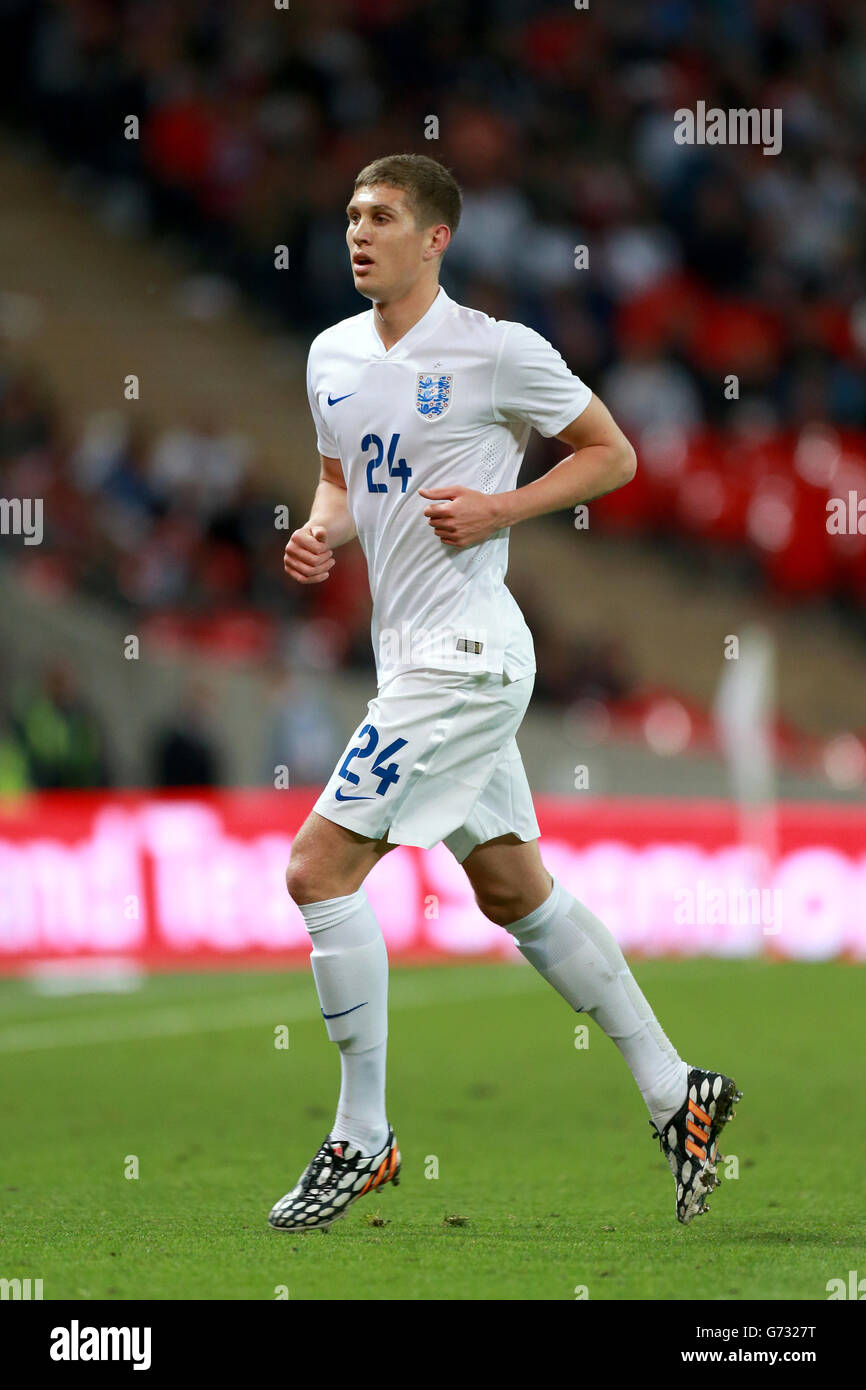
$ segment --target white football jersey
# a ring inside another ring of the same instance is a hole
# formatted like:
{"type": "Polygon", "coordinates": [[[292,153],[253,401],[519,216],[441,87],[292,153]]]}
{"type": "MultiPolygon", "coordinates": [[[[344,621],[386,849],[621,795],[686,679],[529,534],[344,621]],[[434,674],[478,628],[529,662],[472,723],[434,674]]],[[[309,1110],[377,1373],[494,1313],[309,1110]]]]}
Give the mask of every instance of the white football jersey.
{"type": "Polygon", "coordinates": [[[367,563],[373,605],[372,636],[379,688],[400,670],[417,669],[492,671],[516,680],[536,671],[532,636],[505,581],[508,559],[508,527],[482,542],[460,550],[439,540],[423,511],[434,503],[418,491],[458,484],[489,494],[513,490],[532,426],[547,438],[556,435],[583,411],[592,397],[589,388],[569,370],[559,353],[534,330],[457,304],[441,288],[429,311],[387,352],[374,326],[372,309],[330,327],[313,340],[308,357],[307,389],[321,454],[341,460],[349,507],[367,563]]]}

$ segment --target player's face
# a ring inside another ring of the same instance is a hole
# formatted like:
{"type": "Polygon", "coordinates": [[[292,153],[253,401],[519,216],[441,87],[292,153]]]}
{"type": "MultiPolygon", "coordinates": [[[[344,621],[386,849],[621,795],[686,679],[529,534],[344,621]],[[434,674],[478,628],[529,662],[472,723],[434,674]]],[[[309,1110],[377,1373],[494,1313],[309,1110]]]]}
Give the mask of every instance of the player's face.
{"type": "Polygon", "coordinates": [[[384,185],[357,188],[347,209],[348,224],[346,235],[355,287],[361,293],[375,302],[385,303],[401,298],[409,292],[430,260],[431,229],[419,230],[403,191],[384,185]]]}

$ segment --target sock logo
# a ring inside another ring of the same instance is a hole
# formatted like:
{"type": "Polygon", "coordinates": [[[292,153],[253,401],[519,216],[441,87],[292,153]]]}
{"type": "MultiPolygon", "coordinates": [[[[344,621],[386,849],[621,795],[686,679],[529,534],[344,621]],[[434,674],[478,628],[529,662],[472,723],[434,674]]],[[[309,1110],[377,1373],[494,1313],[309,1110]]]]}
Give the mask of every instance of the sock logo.
{"type": "Polygon", "coordinates": [[[332,1019],[340,1017],[355,1011],[361,1007],[364,1007],[368,1001],[363,1001],[362,1003],[346,1010],[331,1014],[327,1014],[322,1010],[323,1019],[332,1019]]]}

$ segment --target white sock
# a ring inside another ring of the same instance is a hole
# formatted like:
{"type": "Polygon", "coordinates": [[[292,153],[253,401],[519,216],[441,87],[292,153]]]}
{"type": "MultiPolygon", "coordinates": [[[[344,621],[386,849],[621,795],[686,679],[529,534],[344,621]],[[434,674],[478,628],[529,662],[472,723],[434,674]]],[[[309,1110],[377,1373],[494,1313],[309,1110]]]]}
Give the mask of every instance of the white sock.
{"type": "Polygon", "coordinates": [[[370,1050],[362,1052],[350,1050],[350,1044],[340,1043],[342,1077],[341,1088],[336,1114],[330,1137],[334,1139],[344,1139],[360,1148],[364,1154],[376,1154],[383,1148],[388,1134],[388,1125],[385,1116],[385,1080],[387,1039],[370,1050]]]}
{"type": "Polygon", "coordinates": [[[387,1042],[388,956],[382,933],[362,886],[353,894],[299,906],[313,942],[311,964],[328,1036],[340,1046],[342,1086],[331,1138],[345,1140],[371,1155],[384,1146],[388,1131],[385,1107],[385,1069],[387,1042]]]}
{"type": "Polygon", "coordinates": [[[664,1033],[630,971],[617,942],[604,924],[555,880],[549,897],[536,910],[505,928],[515,938],[522,954],[577,1011],[587,1013],[617,1045],[632,1073],[653,1120],[660,1129],[686,1100],[688,1068],[664,1033]]]}

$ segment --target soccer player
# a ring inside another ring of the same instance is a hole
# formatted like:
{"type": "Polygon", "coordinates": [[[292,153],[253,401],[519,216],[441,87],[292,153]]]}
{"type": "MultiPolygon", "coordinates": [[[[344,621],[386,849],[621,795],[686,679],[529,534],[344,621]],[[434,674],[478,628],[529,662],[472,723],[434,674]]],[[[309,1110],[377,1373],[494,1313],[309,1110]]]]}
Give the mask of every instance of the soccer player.
{"type": "Polygon", "coordinates": [[[355,287],[373,307],[322,332],[309,349],[307,386],[322,468],[309,519],[288,541],[283,569],[300,584],[325,583],[335,562],[334,551],[357,535],[365,554],[373,603],[372,634],[379,690],[293,844],[286,883],[312,938],[311,965],[328,1035],[339,1047],[342,1080],[333,1127],[292,1190],[274,1205],[268,1219],[277,1231],[327,1230],[362,1194],[399,1179],[400,1155],[385,1104],[388,960],[382,933],[362,885],[375,863],[399,843],[431,848],[442,840],[465,870],[481,912],[512,934],[522,954],[576,1011],[589,1014],[618,1047],[632,1072],[676,1182],[676,1217],[685,1224],[703,1210],[716,1184],[717,1138],[740,1094],[727,1076],[687,1065],[663,1032],[610,931],[548,872],[538,851],[539,828],[515,736],[530,700],[536,672],[531,634],[505,582],[509,529],[521,521],[598,498],[634,477],[635,453],[603,404],[537,332],[455,303],[439,285],[439,265],[459,222],[462,195],[451,173],[428,156],[405,154],[378,159],[359,172],[347,211],[347,241],[355,287]],[[514,487],[532,427],[567,444],[569,454],[537,481],[514,487]]]}

